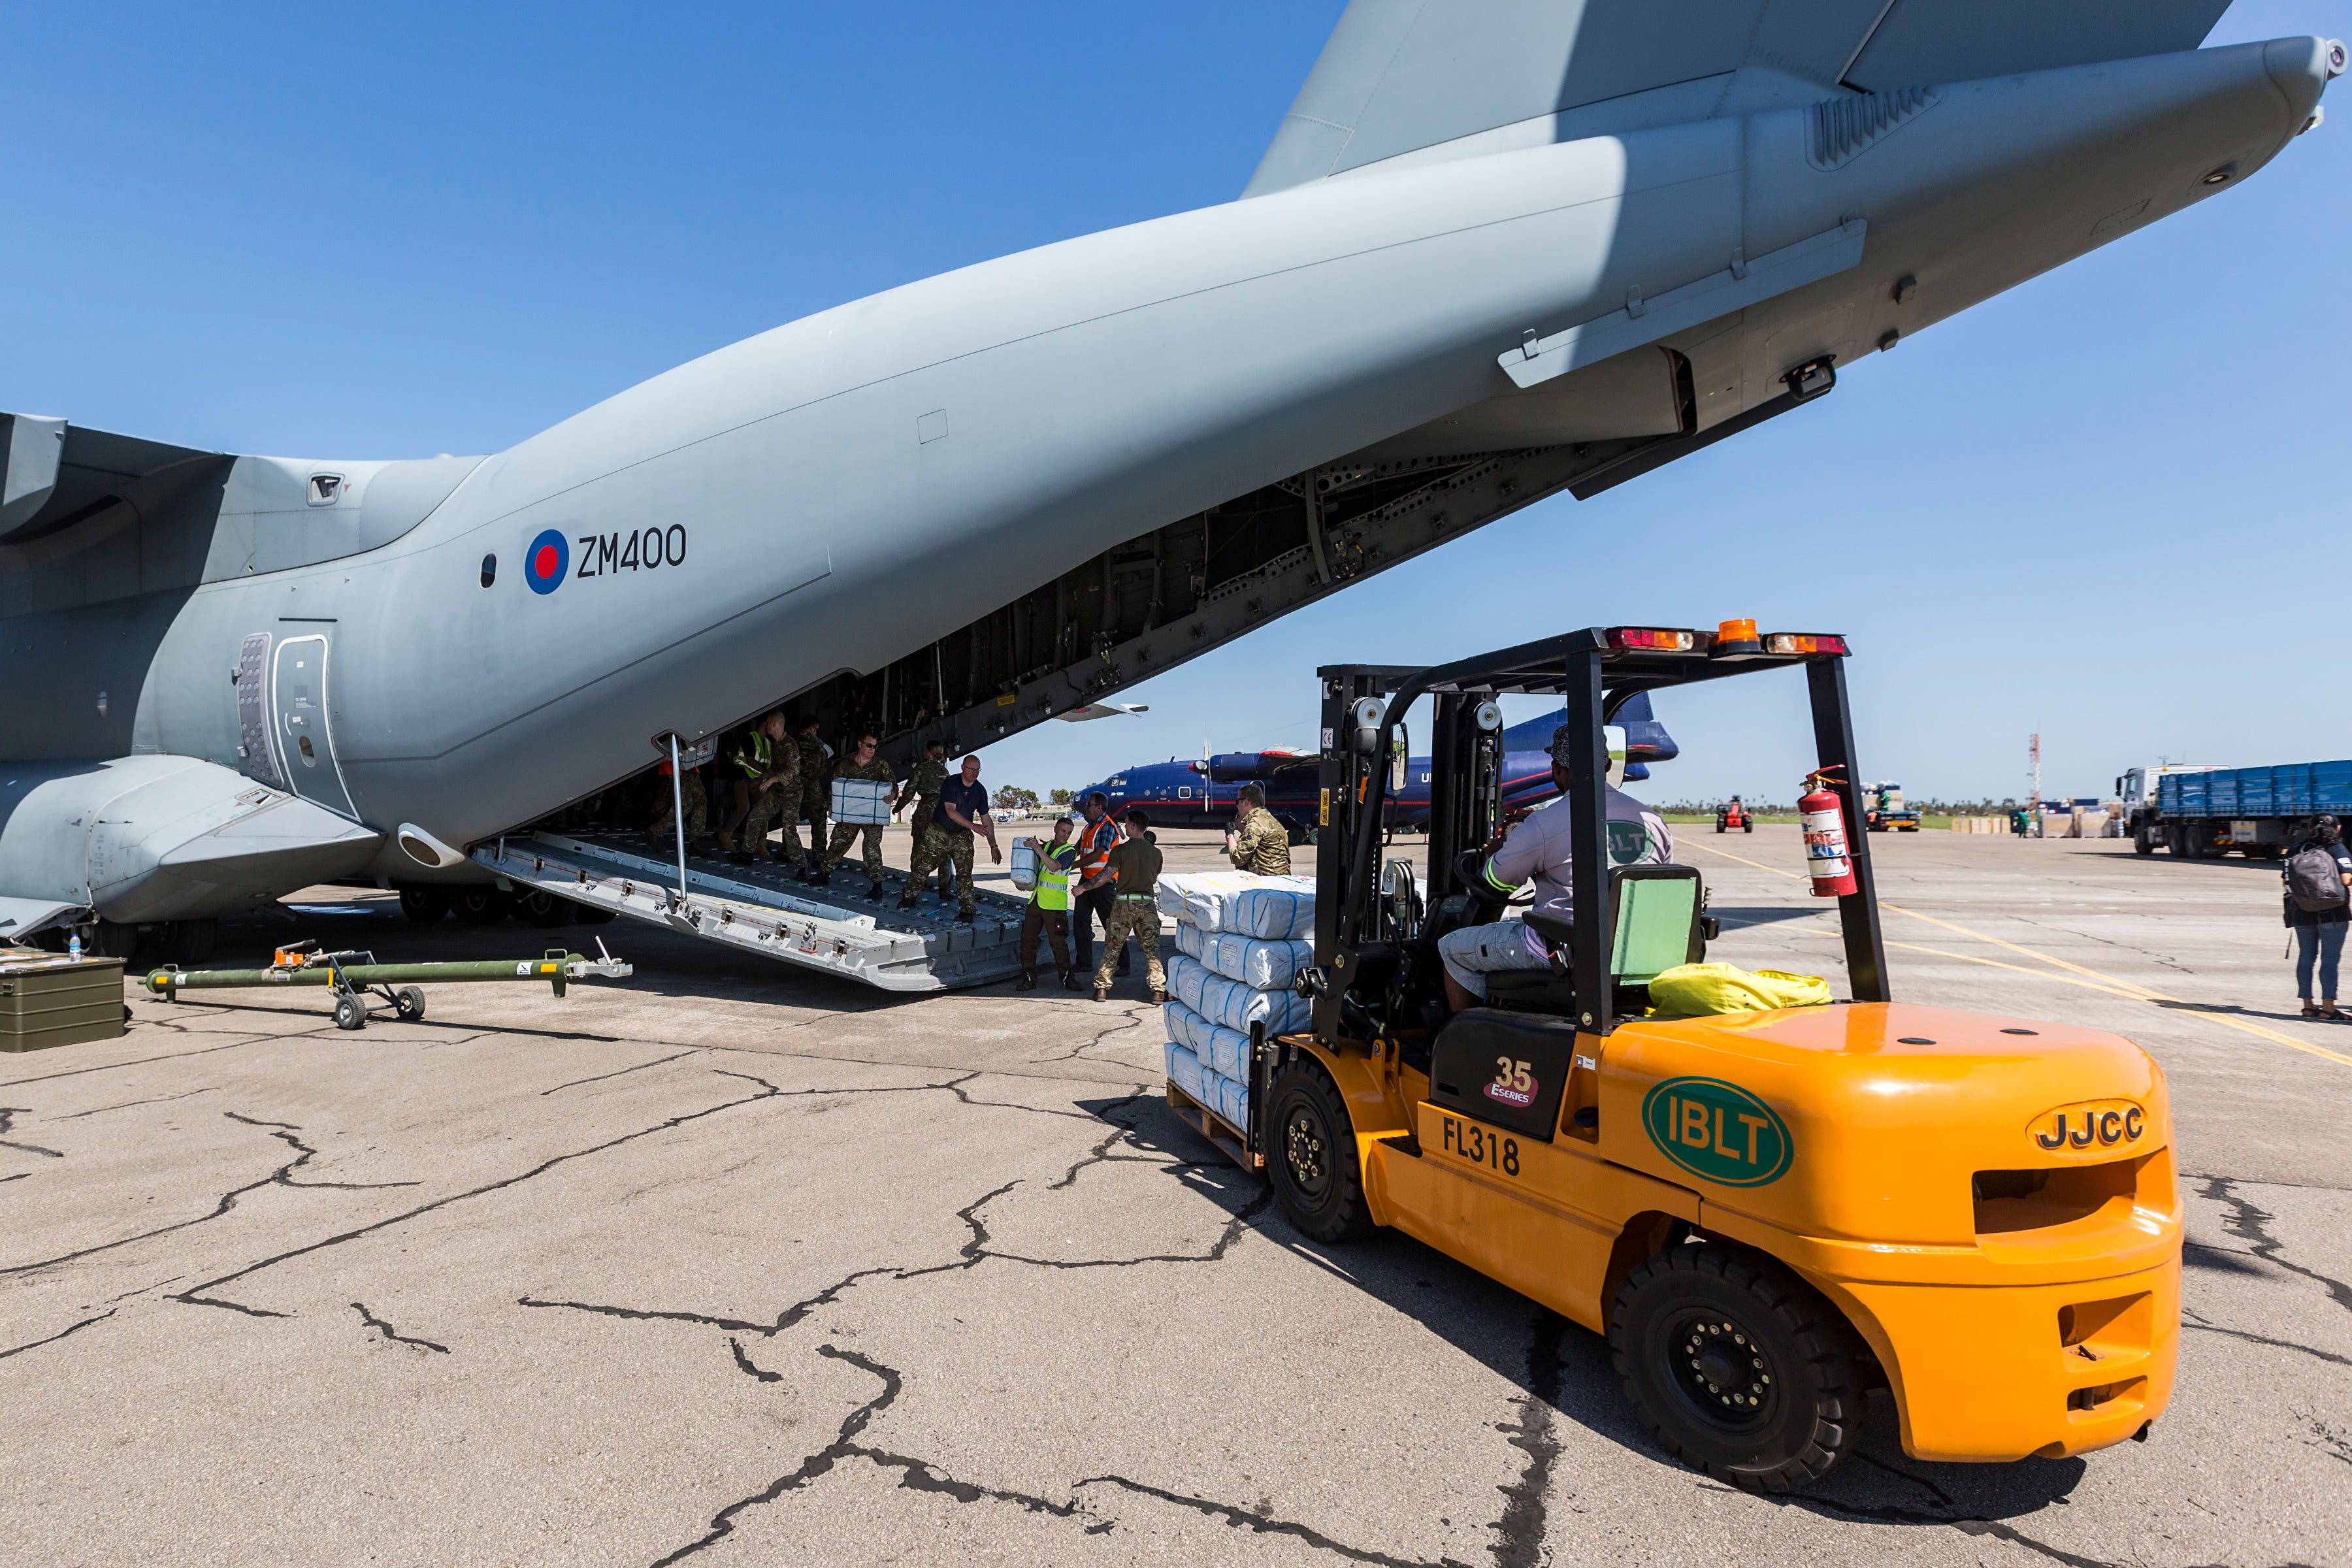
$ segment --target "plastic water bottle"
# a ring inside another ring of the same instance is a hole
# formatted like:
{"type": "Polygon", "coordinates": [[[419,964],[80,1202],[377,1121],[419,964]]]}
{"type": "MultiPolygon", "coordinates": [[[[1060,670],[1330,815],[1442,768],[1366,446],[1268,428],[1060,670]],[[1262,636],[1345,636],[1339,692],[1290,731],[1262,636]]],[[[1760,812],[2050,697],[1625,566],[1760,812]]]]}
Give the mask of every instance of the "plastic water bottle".
{"type": "Polygon", "coordinates": [[[74,961],[79,961],[82,955],[82,944],[79,932],[75,931],[69,936],[68,950],[68,958],[74,961]]]}

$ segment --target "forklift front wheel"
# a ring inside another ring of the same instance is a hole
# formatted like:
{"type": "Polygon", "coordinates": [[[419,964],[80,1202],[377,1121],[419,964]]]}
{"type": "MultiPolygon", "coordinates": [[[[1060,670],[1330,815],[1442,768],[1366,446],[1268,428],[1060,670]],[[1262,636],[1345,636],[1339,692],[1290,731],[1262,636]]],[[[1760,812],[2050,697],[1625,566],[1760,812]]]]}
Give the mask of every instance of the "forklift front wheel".
{"type": "Polygon", "coordinates": [[[1670,1247],[1633,1269],[1616,1294],[1608,1326],[1613,1362],[1634,1405],[1670,1453],[1717,1479],[1752,1491],[1785,1492],[1825,1476],[1854,1442],[1862,1415],[1862,1382],[1851,1331],[1832,1307],[1780,1266],[1759,1254],[1730,1245],[1705,1243],[1670,1247]]]}
{"type": "Polygon", "coordinates": [[[1327,1244],[1361,1239],[1376,1228],[1366,1209],[1352,1124],[1335,1085],[1318,1065],[1303,1059],[1286,1068],[1273,1081],[1265,1123],[1270,1141],[1268,1166],[1278,1202],[1292,1226],[1310,1239],[1327,1244]]]}

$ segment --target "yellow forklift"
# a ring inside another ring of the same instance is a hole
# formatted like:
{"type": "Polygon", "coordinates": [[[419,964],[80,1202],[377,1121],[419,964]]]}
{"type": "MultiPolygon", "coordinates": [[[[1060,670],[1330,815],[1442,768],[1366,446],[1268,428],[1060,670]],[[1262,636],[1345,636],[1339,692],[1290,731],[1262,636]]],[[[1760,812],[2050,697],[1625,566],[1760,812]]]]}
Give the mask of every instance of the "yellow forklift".
{"type": "Polygon", "coordinates": [[[1822,776],[1857,778],[1840,636],[1756,633],[1750,622],[1721,629],[1597,627],[1430,669],[1324,667],[1314,964],[1299,980],[1313,1006],[1309,1031],[1254,1040],[1244,1142],[1298,1231],[1326,1244],[1398,1228],[1608,1338],[1627,1394],[1667,1450],[1727,1482],[1780,1491],[1822,1477],[1853,1444],[1867,1393],[1890,1391],[1908,1454],[1942,1462],[2070,1456],[2146,1435],[2171,1393],[2177,1354],[2182,1226],[2164,1075],[2136,1044],[2103,1031],[1892,1001],[1862,815],[1851,789],[1840,795],[1855,890],[1838,899],[1849,999],[1818,1006],[1702,1016],[1659,1016],[1645,987],[1663,970],[1701,959],[1713,928],[1698,868],[1612,856],[1604,793],[1611,716],[1637,693],[1747,674],[1801,672],[1822,776]],[[1448,931],[1505,913],[1483,870],[1500,830],[1501,694],[1564,696],[1573,753],[1559,810],[1571,812],[1573,920],[1528,917],[1549,952],[1549,968],[1489,976],[1486,1005],[1450,1014],[1435,943],[1448,931]],[[1423,696],[1434,698],[1426,889],[1403,858],[1383,861],[1382,816],[1403,714],[1423,696]]]}

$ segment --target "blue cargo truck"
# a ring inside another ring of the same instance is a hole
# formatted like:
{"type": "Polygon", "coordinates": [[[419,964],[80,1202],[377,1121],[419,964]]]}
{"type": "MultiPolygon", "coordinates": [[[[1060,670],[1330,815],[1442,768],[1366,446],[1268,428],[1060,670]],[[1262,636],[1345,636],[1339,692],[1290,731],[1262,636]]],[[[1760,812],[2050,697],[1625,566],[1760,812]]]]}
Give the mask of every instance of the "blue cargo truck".
{"type": "Polygon", "coordinates": [[[2160,846],[2173,855],[2189,858],[2217,857],[2238,849],[2252,858],[2279,859],[2321,812],[2352,818],[2352,760],[2257,767],[2133,769],[2116,781],[2127,814],[2126,826],[2139,854],[2151,854],[2160,846]]]}

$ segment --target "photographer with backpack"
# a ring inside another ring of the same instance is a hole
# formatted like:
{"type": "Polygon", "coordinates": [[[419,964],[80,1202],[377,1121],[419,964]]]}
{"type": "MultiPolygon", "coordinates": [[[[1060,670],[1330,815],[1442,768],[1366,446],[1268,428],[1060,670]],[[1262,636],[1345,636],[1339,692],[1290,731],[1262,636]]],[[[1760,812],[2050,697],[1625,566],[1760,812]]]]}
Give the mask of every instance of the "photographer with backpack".
{"type": "Polygon", "coordinates": [[[2352,918],[2352,855],[2343,844],[2337,818],[2327,814],[2315,817],[2310,833],[2291,848],[2284,862],[2284,923],[2294,931],[2297,949],[2296,973],[2302,1016],[2341,1021],[2347,1016],[2336,1005],[2340,958],[2352,918]],[[2315,962],[2318,971],[2319,1002],[2313,1002],[2315,962]]]}

